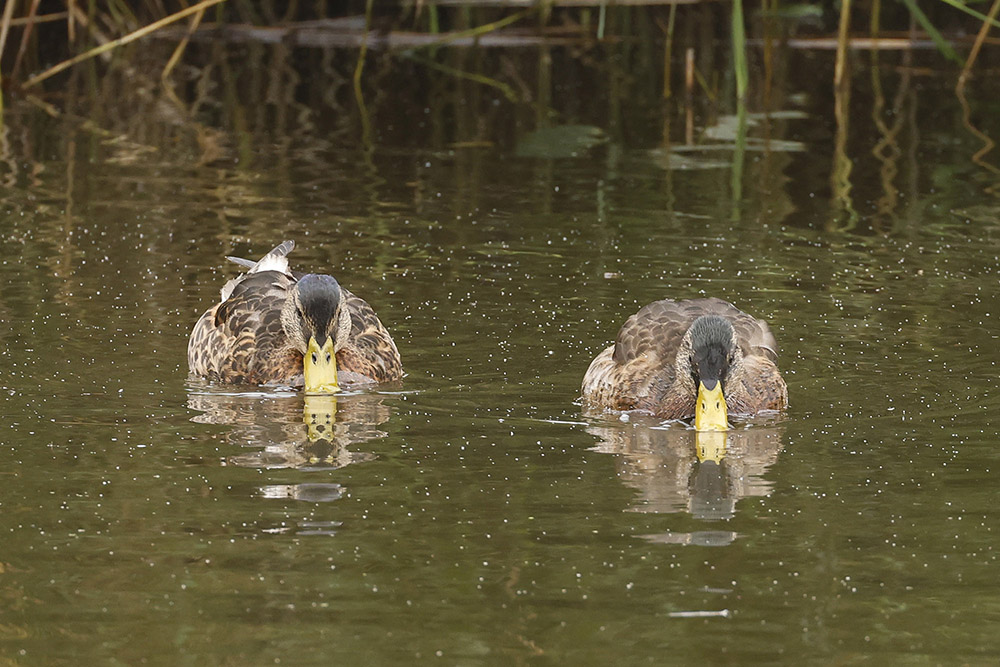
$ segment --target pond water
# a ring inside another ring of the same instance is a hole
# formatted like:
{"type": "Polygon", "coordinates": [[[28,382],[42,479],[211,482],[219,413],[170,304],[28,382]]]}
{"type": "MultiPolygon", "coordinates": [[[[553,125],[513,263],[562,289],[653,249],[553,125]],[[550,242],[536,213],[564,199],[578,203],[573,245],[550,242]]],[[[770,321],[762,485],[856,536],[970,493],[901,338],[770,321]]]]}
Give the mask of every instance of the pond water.
{"type": "MultiPolygon", "coordinates": [[[[1000,596],[995,479],[1000,463],[996,441],[1000,234],[995,154],[973,161],[983,141],[965,126],[951,80],[882,61],[835,100],[828,81],[833,56],[798,54],[769,115],[692,114],[693,142],[686,146],[684,113],[656,115],[654,99],[621,109],[574,95],[589,81],[601,95],[615,82],[575,74],[552,84],[559,122],[536,122],[533,108],[476,98],[474,113],[452,101],[424,108],[405,82],[383,86],[367,143],[317,99],[256,106],[239,85],[223,93],[239,101],[200,108],[196,124],[177,124],[150,104],[142,121],[66,96],[76,113],[54,118],[24,100],[8,109],[4,134],[0,301],[0,664],[320,664],[338,658],[365,664],[511,664],[986,662],[1000,653],[1000,596]],[[224,256],[257,257],[285,238],[296,240],[293,267],[326,271],[372,304],[397,341],[407,374],[402,382],[308,403],[295,391],[210,386],[187,378],[185,351],[190,328],[236,269],[224,256]],[[583,413],[577,399],[583,372],[629,314],[654,299],[718,296],[772,323],[792,404],[786,414],[738,423],[720,462],[699,460],[697,448],[719,450],[682,425],[583,413]]],[[[984,80],[969,88],[972,120],[985,135],[1000,135],[997,88],[984,80]]]]}

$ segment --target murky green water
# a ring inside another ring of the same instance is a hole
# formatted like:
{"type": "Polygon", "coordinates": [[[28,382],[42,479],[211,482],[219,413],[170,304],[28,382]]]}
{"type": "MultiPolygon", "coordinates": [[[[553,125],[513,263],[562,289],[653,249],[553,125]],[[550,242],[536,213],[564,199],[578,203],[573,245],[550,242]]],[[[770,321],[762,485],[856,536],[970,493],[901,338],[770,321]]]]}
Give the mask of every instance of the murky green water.
{"type": "MultiPolygon", "coordinates": [[[[132,128],[135,145],[109,141],[21,107],[8,116],[0,249],[0,386],[0,664],[327,664],[332,657],[358,664],[511,664],[989,662],[1000,652],[1000,586],[997,582],[996,441],[1000,232],[995,174],[969,160],[981,143],[962,126],[955,96],[937,81],[906,81],[884,69],[887,106],[873,114],[870,81],[858,76],[843,158],[852,162],[847,189],[833,177],[838,133],[825,83],[810,79],[806,62],[779,116],[751,122],[736,169],[726,122],[698,118],[699,146],[716,141],[722,150],[667,152],[652,123],[624,126],[589,107],[566,113],[570,122],[604,127],[604,137],[585,131],[576,157],[546,158],[546,139],[521,119],[483,145],[455,146],[480,132],[473,127],[418,131],[423,120],[387,114],[376,120],[372,154],[308,117],[290,130],[238,135],[226,119],[207,120],[203,148],[132,128]],[[397,340],[408,375],[402,383],[308,407],[294,392],[214,388],[186,379],[185,348],[190,327],[234,271],[223,256],[260,254],[285,237],[296,240],[295,265],[327,270],[372,304],[397,340]],[[643,419],[584,416],[576,402],[582,373],[628,315],[654,298],[720,296],[772,322],[792,403],[786,415],[739,426],[720,465],[698,462],[692,431],[643,419]],[[311,439],[304,412],[332,413],[334,440],[311,439]]],[[[981,130],[997,136],[996,89],[970,92],[981,130]]]]}

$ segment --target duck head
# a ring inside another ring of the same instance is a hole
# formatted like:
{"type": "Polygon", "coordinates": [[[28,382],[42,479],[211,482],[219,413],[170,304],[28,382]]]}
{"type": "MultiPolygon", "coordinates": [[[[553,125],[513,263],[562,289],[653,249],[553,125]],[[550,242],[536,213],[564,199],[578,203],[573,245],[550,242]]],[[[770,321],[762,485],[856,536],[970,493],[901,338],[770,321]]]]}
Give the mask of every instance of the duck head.
{"type": "Polygon", "coordinates": [[[694,415],[695,419],[695,429],[699,431],[723,431],[728,429],[728,413],[725,395],[728,384],[737,379],[742,368],[743,357],[733,326],[727,319],[717,315],[704,315],[695,320],[685,334],[678,360],[682,366],[678,372],[689,377],[697,392],[694,415]]]}
{"type": "Polygon", "coordinates": [[[340,391],[337,378],[336,352],[346,344],[351,328],[351,318],[344,301],[343,292],[338,282],[331,275],[307,274],[299,279],[294,285],[282,311],[282,325],[289,339],[303,355],[304,390],[308,394],[330,394],[340,391]]]}

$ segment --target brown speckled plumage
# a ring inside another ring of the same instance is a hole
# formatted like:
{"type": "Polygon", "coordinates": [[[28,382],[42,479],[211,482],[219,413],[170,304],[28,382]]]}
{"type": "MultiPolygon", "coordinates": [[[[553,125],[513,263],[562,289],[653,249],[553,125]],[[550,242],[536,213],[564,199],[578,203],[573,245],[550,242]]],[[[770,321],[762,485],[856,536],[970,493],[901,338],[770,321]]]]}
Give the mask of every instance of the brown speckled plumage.
{"type": "Polygon", "coordinates": [[[684,301],[662,300],[649,304],[630,317],[621,328],[614,344],[600,353],[590,365],[583,380],[582,391],[585,404],[592,407],[617,410],[644,410],[666,419],[693,417],[697,388],[691,372],[691,324],[704,315],[718,315],[732,324],[734,343],[732,365],[724,385],[725,398],[730,414],[750,415],[767,410],[778,410],[787,406],[787,388],[777,369],[777,346],[768,325],[720,299],[711,298],[684,301]]]}
{"type": "MultiPolygon", "coordinates": [[[[196,324],[189,340],[188,359],[191,374],[215,381],[237,384],[286,384],[300,387],[303,383],[303,354],[287,332],[282,320],[282,313],[301,275],[290,272],[284,257],[295,245],[286,241],[270,252],[261,263],[270,258],[274,260],[263,270],[253,262],[231,258],[239,264],[251,267],[250,271],[227,284],[223,292],[223,300],[204,313],[196,324]]],[[[350,334],[337,344],[336,360],[341,383],[383,382],[402,378],[402,368],[398,351],[391,337],[369,304],[340,286],[340,304],[350,316],[350,334]]]]}

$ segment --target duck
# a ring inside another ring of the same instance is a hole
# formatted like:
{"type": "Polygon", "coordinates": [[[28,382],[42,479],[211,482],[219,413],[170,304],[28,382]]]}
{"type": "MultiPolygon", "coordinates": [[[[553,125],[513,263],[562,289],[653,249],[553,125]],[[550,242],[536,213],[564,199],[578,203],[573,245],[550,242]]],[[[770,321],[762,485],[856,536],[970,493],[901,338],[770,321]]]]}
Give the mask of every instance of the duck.
{"type": "Polygon", "coordinates": [[[717,298],[686,300],[664,299],[650,303],[628,318],[619,331],[614,343],[596,356],[585,373],[581,388],[584,406],[607,410],[648,412],[661,419],[693,420],[697,431],[723,431],[728,429],[728,414],[752,416],[762,412],[783,410],[788,404],[787,386],[777,367],[778,346],[767,323],[744,312],[728,302],[717,298]]]}
{"type": "Polygon", "coordinates": [[[342,286],[333,276],[313,273],[302,274],[290,270],[287,256],[295,247],[294,241],[285,240],[257,261],[233,257],[227,258],[245,268],[245,273],[227,282],[221,291],[221,300],[202,314],[195,325],[188,342],[188,365],[192,376],[222,383],[262,385],[269,384],[303,387],[306,394],[331,394],[341,391],[343,385],[381,383],[400,379],[404,375],[400,356],[392,337],[369,304],[342,286]]]}

